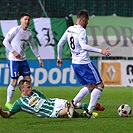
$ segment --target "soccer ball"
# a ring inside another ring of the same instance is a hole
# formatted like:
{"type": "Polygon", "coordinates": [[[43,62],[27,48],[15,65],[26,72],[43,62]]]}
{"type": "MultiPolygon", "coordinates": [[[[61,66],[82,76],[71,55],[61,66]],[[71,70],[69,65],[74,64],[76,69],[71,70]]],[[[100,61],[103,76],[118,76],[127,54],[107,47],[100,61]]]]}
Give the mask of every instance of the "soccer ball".
{"type": "Polygon", "coordinates": [[[123,104],[119,106],[121,107],[118,108],[118,112],[119,116],[124,117],[126,117],[130,116],[130,115],[132,111],[131,107],[127,104],[123,104]]]}

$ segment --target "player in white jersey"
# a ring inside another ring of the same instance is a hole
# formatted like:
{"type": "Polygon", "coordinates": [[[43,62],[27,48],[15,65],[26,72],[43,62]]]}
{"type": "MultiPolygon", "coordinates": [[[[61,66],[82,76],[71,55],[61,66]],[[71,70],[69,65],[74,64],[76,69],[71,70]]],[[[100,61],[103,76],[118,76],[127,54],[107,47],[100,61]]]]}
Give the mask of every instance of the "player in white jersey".
{"type": "Polygon", "coordinates": [[[19,76],[23,76],[25,80],[26,79],[30,81],[31,81],[30,72],[30,68],[26,59],[26,48],[28,44],[35,55],[37,57],[40,64],[40,66],[44,67],[43,61],[42,60],[34,43],[34,41],[32,35],[32,31],[26,27],[30,26],[29,25],[31,16],[27,13],[23,13],[20,19],[21,25],[13,28],[8,32],[3,42],[4,45],[9,52],[8,59],[8,64],[10,72],[11,80],[11,82],[9,86],[8,85],[7,94],[7,100],[5,106],[6,108],[10,109],[12,105],[11,102],[11,100],[13,96],[16,85],[18,81],[19,76]]]}
{"type": "MultiPolygon", "coordinates": [[[[56,117],[54,118],[61,117],[70,117],[68,118],[77,117],[85,117],[84,114],[80,113],[78,113],[75,109],[73,113],[73,108],[74,108],[72,104],[67,100],[56,98],[46,98],[40,91],[36,90],[32,90],[31,84],[30,81],[22,79],[19,83],[19,87],[21,92],[21,97],[17,100],[14,103],[12,107],[9,111],[3,111],[1,105],[0,108],[0,115],[4,118],[8,118],[17,113],[18,112],[22,111],[27,112],[33,114],[34,114],[37,116],[48,118],[51,117],[56,117]]],[[[76,106],[77,109],[81,109],[85,110],[87,108],[88,104],[84,103],[78,103],[76,106]]],[[[96,113],[92,112],[96,115],[98,114],[95,112],[96,113]]],[[[100,108],[98,108],[96,109],[100,110],[100,108]]]]}
{"type": "Polygon", "coordinates": [[[94,65],[92,63],[90,59],[88,51],[89,52],[94,52],[99,53],[104,55],[109,56],[110,54],[109,48],[101,49],[95,48],[91,46],[88,45],[88,41],[87,37],[86,30],[85,30],[88,23],[89,18],[88,11],[86,10],[82,10],[78,12],[77,16],[77,20],[76,25],[68,27],[68,28],[63,35],[58,43],[58,55],[57,64],[58,66],[62,66],[62,47],[67,40],[71,51],[72,57],[72,65],[75,73],[79,81],[82,85],[84,85],[86,86],[82,88],[72,101],[73,105],[76,105],[77,102],[81,101],[84,97],[90,93],[91,95],[89,105],[86,111],[86,113],[89,118],[93,118],[92,112],[97,103],[102,91],[103,91],[104,85],[98,71],[94,65]]]}

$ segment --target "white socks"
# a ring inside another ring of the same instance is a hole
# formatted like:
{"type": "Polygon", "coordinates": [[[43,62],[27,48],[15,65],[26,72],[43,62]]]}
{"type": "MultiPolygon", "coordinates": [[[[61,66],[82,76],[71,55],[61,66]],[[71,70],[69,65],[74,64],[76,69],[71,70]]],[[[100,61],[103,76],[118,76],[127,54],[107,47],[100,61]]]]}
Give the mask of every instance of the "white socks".
{"type": "Polygon", "coordinates": [[[87,108],[89,113],[93,113],[92,112],[95,107],[97,103],[99,98],[100,98],[101,92],[104,90],[101,88],[96,88],[91,92],[90,101],[88,108],[87,108]]]}
{"type": "Polygon", "coordinates": [[[75,105],[84,98],[91,92],[87,87],[83,87],[75,97],[73,100],[73,104],[75,105]]]}
{"type": "Polygon", "coordinates": [[[7,89],[7,102],[11,102],[11,100],[13,96],[15,88],[14,86],[10,85],[9,85],[7,89]]]}

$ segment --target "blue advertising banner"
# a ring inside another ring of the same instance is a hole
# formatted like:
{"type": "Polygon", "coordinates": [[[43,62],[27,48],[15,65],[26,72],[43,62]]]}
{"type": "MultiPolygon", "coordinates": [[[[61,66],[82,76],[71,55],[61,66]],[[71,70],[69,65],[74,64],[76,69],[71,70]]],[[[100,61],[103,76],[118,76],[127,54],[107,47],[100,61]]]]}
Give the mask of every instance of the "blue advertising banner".
{"type": "MultiPolygon", "coordinates": [[[[62,67],[58,67],[56,64],[56,60],[43,60],[44,62],[44,68],[41,68],[37,60],[28,60],[28,62],[30,66],[32,82],[33,87],[34,86],[80,86],[80,85],[76,77],[75,76],[73,69],[71,65],[71,60],[63,60],[63,65],[62,67]]],[[[8,67],[7,62],[6,60],[0,60],[0,86],[8,86],[10,82],[10,78],[9,71],[8,67]]],[[[93,60],[93,63],[96,67],[97,65],[97,61],[95,60],[93,60]]],[[[21,76],[20,78],[22,78],[21,76]]]]}

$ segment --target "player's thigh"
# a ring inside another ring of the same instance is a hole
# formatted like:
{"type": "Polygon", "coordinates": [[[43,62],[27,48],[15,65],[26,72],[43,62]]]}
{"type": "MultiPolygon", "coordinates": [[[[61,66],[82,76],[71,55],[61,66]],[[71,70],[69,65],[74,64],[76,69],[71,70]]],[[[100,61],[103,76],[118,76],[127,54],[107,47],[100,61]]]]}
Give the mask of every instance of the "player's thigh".
{"type": "Polygon", "coordinates": [[[27,61],[25,60],[26,61],[21,61],[21,66],[19,71],[21,76],[26,77],[24,76],[29,76],[31,74],[29,65],[27,61]]]}
{"type": "Polygon", "coordinates": [[[92,63],[87,63],[89,64],[79,64],[73,65],[74,70],[77,77],[80,83],[84,85],[88,83],[88,84],[92,85],[90,84],[96,84],[101,82],[102,81],[99,73],[97,69],[92,63]]]}
{"type": "Polygon", "coordinates": [[[67,100],[56,98],[55,103],[54,109],[50,117],[58,117],[59,115],[60,110],[64,109],[66,106],[66,104],[67,100]]]}
{"type": "Polygon", "coordinates": [[[66,106],[67,100],[56,98],[55,103],[55,107],[61,109],[65,108],[66,106]]]}
{"type": "Polygon", "coordinates": [[[19,69],[20,65],[18,61],[16,61],[8,60],[8,66],[10,71],[10,75],[12,79],[17,79],[19,76],[19,69]]]}
{"type": "Polygon", "coordinates": [[[102,81],[99,71],[98,73],[98,69],[95,67],[96,66],[92,64],[94,63],[88,63],[88,67],[89,73],[88,75],[93,75],[91,76],[93,77],[89,76],[90,81],[91,79],[92,84],[96,84],[95,85],[102,83],[102,81]]]}

